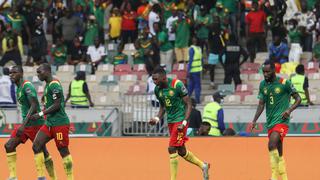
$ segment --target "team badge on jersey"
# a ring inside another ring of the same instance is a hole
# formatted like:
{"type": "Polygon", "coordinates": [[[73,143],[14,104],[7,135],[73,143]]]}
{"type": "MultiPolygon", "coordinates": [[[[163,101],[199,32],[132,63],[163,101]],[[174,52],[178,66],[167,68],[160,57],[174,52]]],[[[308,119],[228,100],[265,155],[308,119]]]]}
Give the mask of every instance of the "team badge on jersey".
{"type": "Polygon", "coordinates": [[[170,89],[169,94],[170,96],[174,96],[174,92],[171,90],[170,89]]]}
{"type": "Polygon", "coordinates": [[[275,87],[275,93],[278,94],[282,91],[281,90],[278,86],[276,89],[275,87]]]}

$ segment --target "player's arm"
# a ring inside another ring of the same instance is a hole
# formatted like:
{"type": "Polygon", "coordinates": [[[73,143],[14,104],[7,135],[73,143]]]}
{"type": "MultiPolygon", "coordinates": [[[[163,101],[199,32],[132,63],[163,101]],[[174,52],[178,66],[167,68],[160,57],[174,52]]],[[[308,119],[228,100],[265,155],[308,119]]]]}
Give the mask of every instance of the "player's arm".
{"type": "Polygon", "coordinates": [[[265,94],[263,90],[263,85],[264,84],[260,83],[259,90],[258,98],[259,100],[258,107],[257,107],[255,115],[253,120],[252,123],[251,129],[253,130],[256,126],[256,123],[258,119],[264,110],[265,104],[265,98],[266,100],[265,94]]]}
{"type": "Polygon", "coordinates": [[[190,97],[187,95],[186,94],[183,98],[184,103],[186,104],[185,119],[188,123],[189,122],[189,118],[192,110],[192,105],[190,97]]]}
{"type": "Polygon", "coordinates": [[[53,90],[53,99],[54,101],[53,105],[46,109],[47,110],[42,111],[43,113],[43,115],[50,114],[54,113],[55,112],[60,110],[61,106],[61,100],[62,96],[60,92],[62,91],[57,92],[59,91],[57,91],[53,90]]]}
{"type": "Polygon", "coordinates": [[[301,98],[297,91],[294,87],[292,83],[290,82],[292,81],[287,80],[285,84],[286,89],[289,94],[293,97],[295,101],[294,102],[286,111],[282,113],[282,119],[286,119],[290,117],[291,112],[295,110],[300,104],[301,102],[301,98]]]}

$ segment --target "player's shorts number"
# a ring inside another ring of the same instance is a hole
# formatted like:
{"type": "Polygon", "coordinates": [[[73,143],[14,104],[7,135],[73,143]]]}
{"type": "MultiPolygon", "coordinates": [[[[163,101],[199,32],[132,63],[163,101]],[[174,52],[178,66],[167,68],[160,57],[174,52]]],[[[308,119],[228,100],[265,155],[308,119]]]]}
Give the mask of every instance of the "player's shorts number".
{"type": "Polygon", "coordinates": [[[57,132],[59,133],[56,133],[56,139],[60,141],[63,140],[63,134],[61,132],[57,132]]]}

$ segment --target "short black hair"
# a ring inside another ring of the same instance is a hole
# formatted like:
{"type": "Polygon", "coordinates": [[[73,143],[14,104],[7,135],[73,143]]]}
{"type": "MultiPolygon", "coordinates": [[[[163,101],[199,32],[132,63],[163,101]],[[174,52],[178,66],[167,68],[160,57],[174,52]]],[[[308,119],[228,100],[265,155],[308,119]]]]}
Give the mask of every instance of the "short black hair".
{"type": "Polygon", "coordinates": [[[44,63],[39,66],[45,68],[43,69],[51,73],[51,65],[47,63],[44,63]]]}
{"type": "Polygon", "coordinates": [[[84,71],[78,71],[77,70],[75,79],[78,80],[85,80],[86,78],[86,72],[84,71]]]}
{"type": "Polygon", "coordinates": [[[212,127],[210,126],[212,125],[208,122],[204,121],[201,123],[201,125],[206,126],[212,127]]]}
{"type": "Polygon", "coordinates": [[[275,70],[275,65],[273,61],[267,60],[263,63],[263,67],[267,65],[270,65],[271,69],[275,70]]]}
{"type": "Polygon", "coordinates": [[[235,130],[231,128],[228,128],[224,130],[223,135],[224,136],[235,136],[236,134],[235,130]]]}
{"type": "Polygon", "coordinates": [[[165,69],[160,66],[157,66],[153,71],[152,75],[153,74],[167,75],[166,74],[166,73],[165,69]]]}
{"type": "Polygon", "coordinates": [[[305,73],[304,66],[303,64],[299,64],[299,66],[298,64],[295,70],[297,74],[304,74],[305,73]]]}
{"type": "Polygon", "coordinates": [[[22,66],[18,65],[13,66],[11,69],[17,69],[19,71],[17,72],[23,73],[24,72],[22,66]]]}
{"type": "Polygon", "coordinates": [[[8,67],[3,67],[3,75],[9,75],[10,73],[10,71],[8,67]]]}

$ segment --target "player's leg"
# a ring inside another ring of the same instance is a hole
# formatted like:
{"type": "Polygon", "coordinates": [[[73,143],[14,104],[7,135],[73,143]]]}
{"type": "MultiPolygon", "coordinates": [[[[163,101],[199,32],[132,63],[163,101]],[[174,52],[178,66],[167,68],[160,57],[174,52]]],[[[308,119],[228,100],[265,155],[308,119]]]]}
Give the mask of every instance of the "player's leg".
{"type": "Polygon", "coordinates": [[[281,176],[282,180],[286,180],[288,179],[286,169],[286,165],[283,155],[283,142],[280,140],[278,144],[278,147],[277,147],[279,154],[279,161],[278,165],[279,167],[278,172],[279,170],[279,175],[281,176]]]}
{"type": "Polygon", "coordinates": [[[63,164],[65,172],[67,176],[67,180],[73,180],[73,163],[72,156],[70,154],[68,147],[63,147],[58,149],[60,154],[63,159],[63,164]]]}
{"type": "Polygon", "coordinates": [[[169,179],[173,180],[176,180],[178,167],[178,155],[176,147],[170,146],[168,149],[168,151],[170,155],[170,172],[171,178],[169,179]]]}
{"type": "Polygon", "coordinates": [[[49,135],[50,132],[47,126],[44,125],[38,132],[35,139],[34,140],[32,148],[34,152],[35,156],[35,161],[38,178],[39,179],[45,179],[45,159],[44,154],[42,151],[45,146],[45,144],[51,140],[52,139],[49,135]]]}
{"type": "Polygon", "coordinates": [[[190,151],[186,149],[185,145],[181,145],[183,146],[177,147],[178,153],[181,157],[182,157],[187,161],[199,167],[203,172],[203,177],[205,180],[209,179],[209,173],[208,173],[210,166],[209,164],[202,161],[198,158],[190,151]]]}
{"type": "Polygon", "coordinates": [[[73,162],[72,157],[69,151],[68,144],[69,146],[69,125],[64,125],[66,126],[60,126],[52,127],[53,135],[55,142],[56,145],[62,158],[63,158],[63,164],[65,172],[67,176],[67,180],[73,180],[73,162]]]}
{"type": "Polygon", "coordinates": [[[279,160],[280,158],[278,148],[278,144],[280,141],[280,134],[278,132],[274,131],[270,133],[269,137],[269,141],[268,146],[270,159],[271,169],[272,175],[271,176],[272,180],[276,180],[278,179],[279,171],[278,173],[279,165],[279,160]]]}
{"type": "Polygon", "coordinates": [[[48,173],[51,180],[56,180],[57,178],[56,172],[54,166],[54,164],[52,158],[47,150],[46,146],[44,146],[43,150],[42,150],[44,154],[45,161],[44,161],[46,169],[48,173]]]}
{"type": "Polygon", "coordinates": [[[20,144],[22,143],[21,139],[17,137],[13,137],[8,140],[4,146],[6,151],[7,161],[8,166],[9,170],[9,180],[15,180],[17,175],[16,174],[16,161],[17,157],[16,152],[16,147],[20,144]]]}

